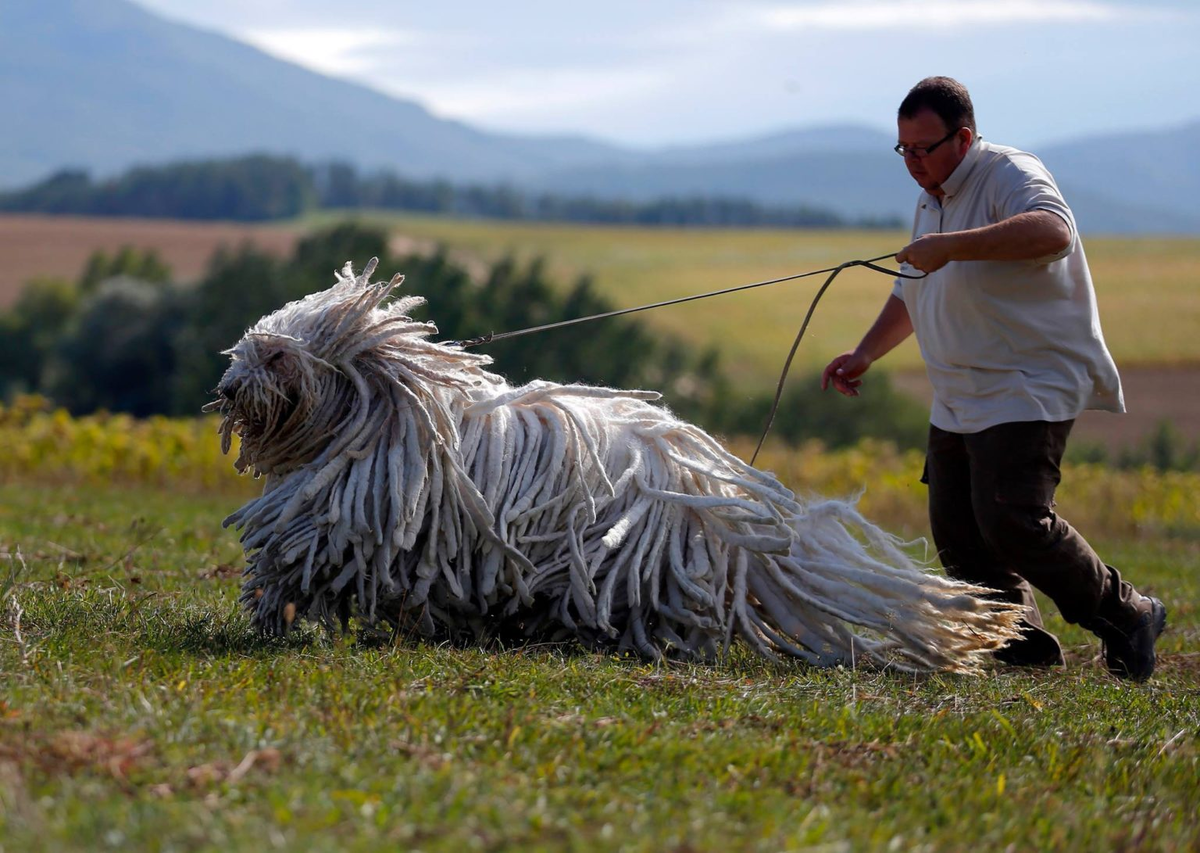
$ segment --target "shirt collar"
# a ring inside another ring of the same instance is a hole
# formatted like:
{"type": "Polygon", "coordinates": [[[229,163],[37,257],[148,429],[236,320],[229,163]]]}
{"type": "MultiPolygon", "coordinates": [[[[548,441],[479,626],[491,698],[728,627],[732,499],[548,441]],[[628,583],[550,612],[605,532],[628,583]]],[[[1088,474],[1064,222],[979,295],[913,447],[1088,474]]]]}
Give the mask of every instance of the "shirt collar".
{"type": "Polygon", "coordinates": [[[948,178],[941,183],[941,188],[945,195],[943,201],[953,198],[960,190],[980,158],[982,152],[983,142],[982,137],[977,136],[973,140],[965,156],[948,178]]]}

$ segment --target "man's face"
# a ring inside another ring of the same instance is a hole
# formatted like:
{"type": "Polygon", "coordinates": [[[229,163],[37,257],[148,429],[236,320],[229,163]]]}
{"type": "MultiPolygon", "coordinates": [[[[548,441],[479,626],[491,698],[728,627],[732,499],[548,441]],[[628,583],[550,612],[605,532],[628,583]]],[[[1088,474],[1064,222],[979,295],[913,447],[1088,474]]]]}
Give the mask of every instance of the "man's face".
{"type": "Polygon", "coordinates": [[[898,142],[909,149],[904,158],[906,167],[913,178],[925,191],[941,197],[941,184],[951,175],[965,156],[972,139],[971,131],[965,128],[957,129],[947,127],[940,117],[930,109],[919,110],[912,118],[898,118],[898,142]],[[956,131],[954,136],[938,145],[951,131],[956,131]],[[932,153],[924,154],[924,149],[936,145],[932,153]],[[912,148],[918,148],[920,153],[913,153],[912,148]]]}

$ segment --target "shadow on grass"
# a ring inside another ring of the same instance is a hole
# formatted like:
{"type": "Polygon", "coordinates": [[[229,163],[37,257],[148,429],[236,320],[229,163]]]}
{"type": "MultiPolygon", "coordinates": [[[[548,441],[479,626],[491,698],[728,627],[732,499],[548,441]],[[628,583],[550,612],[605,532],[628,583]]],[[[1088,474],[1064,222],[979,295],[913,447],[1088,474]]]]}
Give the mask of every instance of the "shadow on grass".
{"type": "Polygon", "coordinates": [[[771,661],[756,654],[746,644],[735,642],[726,654],[712,660],[687,659],[670,655],[656,661],[608,642],[587,641],[560,630],[535,632],[527,637],[522,631],[492,629],[479,634],[424,636],[412,628],[374,628],[352,619],[347,632],[335,634],[309,624],[298,623],[284,636],[267,635],[254,627],[248,613],[225,599],[213,599],[187,593],[131,593],[119,588],[74,588],[64,590],[47,583],[27,586],[20,597],[26,635],[42,654],[65,659],[89,653],[117,661],[150,649],[166,656],[185,656],[203,659],[244,658],[264,659],[327,651],[422,653],[435,649],[566,663],[574,661],[601,661],[634,671],[651,666],[658,672],[706,672],[724,677],[777,681],[803,680],[867,676],[911,683],[941,676],[916,676],[886,667],[860,666],[856,671],[811,667],[798,660],[771,661]]]}
{"type": "Polygon", "coordinates": [[[317,631],[306,628],[298,628],[281,637],[266,634],[253,627],[247,615],[239,608],[221,612],[197,613],[191,614],[179,624],[168,626],[169,630],[158,632],[145,637],[146,644],[160,651],[182,653],[200,657],[216,658],[233,656],[263,658],[309,650],[324,643],[325,639],[317,631]]]}
{"type": "Polygon", "coordinates": [[[28,584],[20,594],[24,631],[34,645],[53,657],[78,655],[85,644],[93,653],[114,656],[149,649],[168,655],[185,655],[207,658],[236,657],[267,658],[339,646],[364,651],[410,651],[439,647],[507,655],[548,655],[561,659],[616,653],[615,649],[584,645],[564,637],[552,638],[541,633],[527,638],[514,633],[490,632],[484,636],[423,636],[410,628],[372,627],[353,619],[345,633],[335,633],[298,621],[285,636],[273,636],[256,629],[246,611],[224,599],[186,593],[142,593],[117,587],[86,586],[63,588],[51,583],[28,584]]]}
{"type": "Polygon", "coordinates": [[[25,629],[30,641],[48,655],[63,656],[78,653],[83,642],[97,653],[150,649],[168,654],[185,654],[209,657],[240,656],[264,657],[306,650],[323,641],[317,631],[301,627],[285,637],[267,636],[253,627],[248,616],[238,608],[184,594],[149,593],[138,595],[119,588],[90,587],[63,589],[46,583],[28,586],[20,596],[25,629]]]}

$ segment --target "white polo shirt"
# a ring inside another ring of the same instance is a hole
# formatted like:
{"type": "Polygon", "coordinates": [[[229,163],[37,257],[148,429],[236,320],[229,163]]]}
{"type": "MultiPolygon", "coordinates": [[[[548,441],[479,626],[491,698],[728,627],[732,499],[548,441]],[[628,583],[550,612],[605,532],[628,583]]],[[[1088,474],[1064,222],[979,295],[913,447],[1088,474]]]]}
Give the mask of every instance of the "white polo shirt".
{"type": "Polygon", "coordinates": [[[1125,410],[1118,372],[1103,339],[1092,281],[1074,219],[1049,172],[1035,155],[976,139],[957,168],[943,184],[943,200],[922,191],[915,214],[912,239],[931,233],[960,231],[990,225],[1027,211],[1048,210],[1060,216],[1070,227],[1072,241],[1063,253],[1034,260],[1013,262],[985,261],[953,262],[919,280],[897,279],[892,293],[905,302],[934,392],[930,418],[933,425],[955,433],[973,433],[1001,423],[1041,420],[1056,422],[1073,419],[1086,409],[1125,410]]]}

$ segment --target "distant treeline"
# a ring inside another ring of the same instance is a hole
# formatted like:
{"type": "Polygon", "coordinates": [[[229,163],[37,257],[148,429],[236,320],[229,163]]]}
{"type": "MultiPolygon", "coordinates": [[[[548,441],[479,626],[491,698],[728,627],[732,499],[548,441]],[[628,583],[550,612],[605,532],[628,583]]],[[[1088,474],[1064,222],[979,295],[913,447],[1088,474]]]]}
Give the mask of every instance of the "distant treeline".
{"type": "Polygon", "coordinates": [[[901,224],[893,218],[848,220],[834,212],[805,206],[766,206],[744,199],[696,196],[638,202],[527,192],[505,185],[458,185],[442,180],[411,180],[386,171],[364,174],[345,162],[308,166],[288,157],[254,155],[232,159],[199,161],[132,169],[117,177],[98,181],[82,170],[65,170],[27,188],[0,194],[0,211],[108,216],[134,216],[205,220],[261,221],[292,218],[317,210],[381,209],[478,218],[662,226],[790,227],[795,228],[895,228],[901,224]]]}

